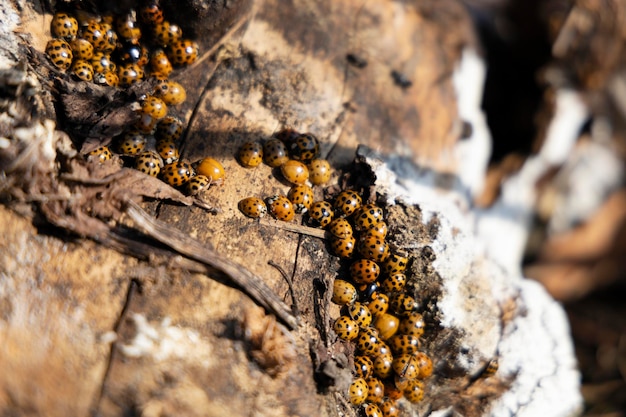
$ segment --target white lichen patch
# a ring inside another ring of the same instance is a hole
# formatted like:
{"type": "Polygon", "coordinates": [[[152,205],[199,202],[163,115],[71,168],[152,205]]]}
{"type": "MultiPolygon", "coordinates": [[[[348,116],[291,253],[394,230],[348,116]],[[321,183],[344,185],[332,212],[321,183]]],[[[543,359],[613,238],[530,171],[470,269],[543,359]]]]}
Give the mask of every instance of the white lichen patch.
{"type": "Polygon", "coordinates": [[[142,314],[134,314],[132,318],[137,331],[136,335],[129,343],[119,345],[119,349],[125,356],[133,358],[149,357],[158,362],[176,359],[193,361],[208,369],[211,363],[211,344],[207,343],[195,330],[172,325],[170,318],[166,317],[159,323],[150,323],[142,314]]]}

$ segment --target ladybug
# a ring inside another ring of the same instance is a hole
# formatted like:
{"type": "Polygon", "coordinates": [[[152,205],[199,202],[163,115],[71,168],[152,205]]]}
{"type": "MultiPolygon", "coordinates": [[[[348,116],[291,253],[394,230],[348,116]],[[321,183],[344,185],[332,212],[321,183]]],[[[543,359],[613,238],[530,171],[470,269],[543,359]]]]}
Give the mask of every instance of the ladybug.
{"type": "Polygon", "coordinates": [[[353,254],[356,242],[355,238],[351,236],[347,238],[343,239],[333,236],[330,240],[330,246],[333,253],[340,258],[345,259],[350,258],[353,254]]]}
{"type": "MultiPolygon", "coordinates": [[[[396,387],[394,379],[388,379],[383,381],[385,388],[385,394],[387,398],[386,400],[391,400],[393,404],[397,409],[396,400],[402,398],[403,394],[402,390],[396,387]]],[[[384,406],[386,401],[381,404],[381,409],[382,411],[384,406]]]]}
{"type": "Polygon", "coordinates": [[[118,69],[118,73],[119,81],[121,86],[127,87],[138,82],[143,78],[144,74],[143,69],[139,65],[132,63],[121,64],[118,69]]]}
{"type": "MultiPolygon", "coordinates": [[[[164,140],[162,141],[158,141],[156,145],[156,149],[160,156],[162,157],[165,164],[171,164],[179,159],[179,151],[174,142],[172,141],[164,140]]],[[[208,177],[204,175],[204,177],[208,177]]]]}
{"type": "Polygon", "coordinates": [[[93,78],[94,83],[101,85],[111,86],[116,87],[119,83],[119,79],[116,73],[108,71],[109,72],[99,73],[95,72],[93,78]]]}
{"type": "Polygon", "coordinates": [[[374,282],[378,277],[380,273],[380,267],[373,261],[366,259],[359,259],[350,265],[350,275],[355,282],[361,284],[366,284],[374,282]]]}
{"type": "Polygon", "coordinates": [[[305,133],[300,135],[293,141],[289,143],[289,148],[290,154],[293,159],[299,160],[304,162],[308,162],[316,158],[319,154],[319,143],[316,137],[309,133],[305,133]]]}
{"type": "Polygon", "coordinates": [[[141,103],[141,111],[143,114],[147,114],[153,117],[154,119],[159,120],[167,115],[167,105],[160,99],[154,96],[148,95],[141,103]]]}
{"type": "Polygon", "coordinates": [[[316,227],[320,227],[324,228],[332,222],[334,215],[331,204],[326,201],[318,201],[313,203],[308,211],[308,221],[309,225],[316,227]]]}
{"type": "Polygon", "coordinates": [[[412,313],[419,308],[419,303],[412,297],[404,293],[400,293],[393,296],[390,301],[390,308],[398,315],[402,317],[407,317],[412,313]]]}
{"type": "Polygon", "coordinates": [[[411,312],[404,317],[400,322],[399,331],[402,334],[410,335],[418,338],[423,335],[425,327],[425,322],[423,317],[420,313],[416,312],[411,312]]]}
{"type": "Polygon", "coordinates": [[[172,116],[166,116],[158,122],[155,133],[155,138],[158,140],[162,140],[177,141],[182,134],[183,130],[183,122],[179,118],[172,116]]]}
{"type": "Polygon", "coordinates": [[[392,252],[387,259],[383,264],[382,269],[387,275],[391,275],[399,273],[403,273],[406,269],[408,265],[409,258],[398,253],[392,252]]]}
{"type": "Polygon", "coordinates": [[[189,65],[193,63],[197,60],[199,52],[198,44],[194,41],[187,39],[182,39],[171,43],[166,52],[170,61],[173,66],[178,66],[189,65]]]}
{"type": "Polygon", "coordinates": [[[225,179],[225,171],[223,165],[218,161],[216,159],[207,157],[201,160],[198,164],[196,170],[198,174],[204,175],[211,179],[211,181],[216,182],[225,179]]]}
{"type": "Polygon", "coordinates": [[[492,358],[487,364],[481,375],[481,377],[487,377],[495,375],[499,368],[499,362],[497,358],[492,358]]]}
{"type": "Polygon", "coordinates": [[[295,216],[295,212],[293,206],[291,202],[287,197],[280,195],[276,195],[267,199],[267,203],[269,211],[276,219],[284,221],[289,221],[293,220],[295,216]]]}
{"type": "Polygon", "coordinates": [[[87,81],[88,82],[93,80],[94,73],[93,68],[90,63],[86,60],[78,59],[73,62],[71,69],[72,74],[79,79],[83,81],[87,81]]]}
{"type": "Polygon", "coordinates": [[[385,261],[389,254],[389,247],[385,240],[373,235],[366,235],[361,238],[359,242],[358,249],[359,253],[366,259],[372,260],[376,262],[381,262],[385,261]]]}
{"type": "Polygon", "coordinates": [[[359,302],[354,302],[352,305],[348,306],[348,313],[351,318],[361,327],[366,327],[370,325],[372,321],[372,315],[368,307],[363,304],[359,302]]]}
{"type": "Polygon", "coordinates": [[[419,338],[411,335],[403,334],[397,334],[389,339],[389,346],[392,351],[397,354],[409,354],[417,352],[417,351],[421,344],[419,338]]]}
{"type": "Polygon", "coordinates": [[[387,235],[388,231],[388,227],[386,223],[384,221],[379,223],[376,226],[365,231],[362,236],[366,234],[375,236],[381,239],[385,239],[387,235]]]}
{"type": "Polygon", "coordinates": [[[152,3],[140,8],[139,12],[140,20],[145,24],[154,26],[155,25],[164,22],[164,17],[163,12],[159,5],[155,3],[152,3]]]}
{"type": "Polygon", "coordinates": [[[341,239],[345,239],[352,238],[353,236],[352,226],[350,224],[347,220],[342,218],[339,218],[332,221],[328,226],[328,231],[335,237],[341,239]]]}
{"type": "Polygon", "coordinates": [[[399,292],[403,290],[407,282],[407,278],[405,274],[401,273],[393,273],[392,275],[388,275],[382,282],[381,287],[384,291],[388,293],[399,292]]]}
{"type": "Polygon", "coordinates": [[[359,326],[354,320],[347,316],[340,316],[335,322],[333,328],[335,332],[340,339],[349,341],[354,339],[358,336],[359,332],[359,326]]]}
{"type": "Polygon", "coordinates": [[[136,155],[143,151],[146,145],[147,140],[145,135],[135,129],[131,129],[123,134],[123,135],[118,142],[117,149],[120,154],[129,155],[136,155]]]}
{"type": "Polygon", "coordinates": [[[391,351],[387,344],[384,341],[380,340],[378,345],[375,348],[372,354],[372,357],[376,358],[377,357],[384,354],[391,353],[391,351]]]}
{"type": "Polygon", "coordinates": [[[361,206],[362,200],[358,193],[352,190],[345,190],[338,195],[335,200],[334,207],[338,214],[338,215],[347,217],[351,215],[358,210],[361,206]]]}
{"type": "Polygon", "coordinates": [[[360,210],[354,219],[354,223],[356,231],[361,231],[369,229],[374,227],[383,221],[383,210],[379,207],[374,204],[365,204],[360,210]]]}
{"type": "Polygon", "coordinates": [[[170,164],[165,165],[162,170],[162,176],[166,182],[170,185],[175,187],[180,186],[188,182],[193,175],[193,169],[189,163],[184,161],[179,160],[170,164]]]}
{"type": "Polygon", "coordinates": [[[308,178],[309,174],[306,165],[299,161],[293,160],[289,160],[281,165],[280,169],[283,176],[287,181],[293,184],[304,184],[308,178]]]}
{"type": "Polygon", "coordinates": [[[378,314],[374,322],[374,326],[378,331],[379,336],[381,340],[386,341],[396,333],[399,327],[399,318],[393,315],[386,313],[378,314]]]}
{"type": "Polygon", "coordinates": [[[377,293],[372,301],[368,303],[368,307],[373,316],[376,317],[387,312],[389,305],[389,297],[382,293],[377,293]]]}
{"type": "Polygon", "coordinates": [[[331,176],[331,170],[330,165],[328,161],[324,159],[314,159],[310,161],[308,166],[309,172],[309,179],[313,185],[321,185],[326,183],[330,180],[331,176]]]}
{"type": "Polygon", "coordinates": [[[111,159],[113,155],[108,146],[102,146],[92,151],[87,154],[87,159],[90,160],[96,160],[101,163],[102,163],[111,159]]]}
{"type": "Polygon", "coordinates": [[[409,380],[417,378],[420,370],[418,360],[414,354],[402,354],[395,357],[393,361],[392,366],[397,376],[400,378],[408,379],[409,380]]]}
{"type": "Polygon", "coordinates": [[[418,364],[419,372],[419,379],[423,379],[428,377],[432,375],[433,371],[433,366],[432,361],[426,353],[422,352],[415,352],[414,356],[418,364]]]}
{"type": "Polygon", "coordinates": [[[240,148],[237,155],[239,162],[245,167],[249,168],[256,167],[261,164],[263,157],[263,148],[260,142],[245,142],[240,148]]]}
{"type": "Polygon", "coordinates": [[[278,139],[274,138],[271,138],[264,143],[263,148],[264,162],[269,166],[275,168],[280,166],[289,160],[287,149],[284,143],[278,139]]]}
{"type": "Polygon", "coordinates": [[[158,123],[158,119],[149,114],[143,113],[144,112],[139,112],[140,117],[133,126],[133,128],[145,134],[153,134],[156,129],[158,123]]]}
{"type": "Polygon", "coordinates": [[[309,186],[302,184],[292,186],[287,195],[288,199],[292,202],[296,213],[301,214],[307,212],[313,203],[314,198],[313,191],[309,186]]]}
{"type": "Polygon", "coordinates": [[[154,42],[161,46],[166,46],[171,44],[181,39],[182,37],[182,29],[177,25],[164,20],[161,22],[154,25],[153,30],[154,42]]]}
{"type": "Polygon", "coordinates": [[[159,97],[166,103],[170,105],[176,105],[182,103],[186,100],[186,91],[183,86],[179,83],[171,80],[166,81],[158,84],[155,88],[155,95],[159,97]]]}
{"type": "Polygon", "coordinates": [[[78,23],[77,19],[70,15],[62,12],[57,12],[54,16],[51,22],[51,30],[52,36],[58,38],[62,38],[69,41],[75,38],[78,32],[78,23]]]}
{"type": "Polygon", "coordinates": [[[386,352],[376,356],[373,362],[373,370],[374,374],[380,378],[387,378],[392,375],[393,370],[392,365],[393,360],[393,356],[391,352],[386,352]]]}
{"type": "Polygon", "coordinates": [[[98,51],[103,51],[109,47],[109,41],[106,35],[106,30],[102,26],[102,25],[94,20],[91,20],[87,25],[82,32],[82,37],[93,45],[94,49],[98,51]]]}
{"type": "Polygon", "coordinates": [[[189,180],[186,184],[186,190],[189,195],[193,196],[198,194],[204,190],[209,188],[211,181],[207,176],[201,175],[196,175],[189,180]]]}
{"type": "Polygon", "coordinates": [[[358,336],[356,340],[356,346],[359,351],[363,354],[368,356],[374,354],[377,350],[380,343],[380,339],[376,330],[370,327],[366,327],[361,329],[358,336]]]}
{"type": "Polygon", "coordinates": [[[124,39],[137,42],[142,36],[141,31],[136,20],[134,11],[131,10],[131,12],[118,16],[115,22],[115,28],[118,34],[124,39]]]}
{"type": "Polygon", "coordinates": [[[106,53],[112,53],[116,49],[118,37],[117,39],[117,33],[113,29],[110,23],[103,21],[100,24],[102,29],[104,32],[104,44],[100,48],[100,50],[106,53]]]}
{"type": "Polygon", "coordinates": [[[362,284],[358,286],[359,295],[359,299],[364,302],[369,302],[377,293],[379,289],[379,286],[377,282],[373,282],[368,284],[362,284]]]}
{"type": "MultiPolygon", "coordinates": [[[[365,417],[383,417],[383,414],[378,405],[373,403],[370,403],[366,404],[363,410],[365,417]]],[[[370,395],[368,395],[368,400],[370,399],[370,395]]]]}
{"type": "Polygon", "coordinates": [[[281,141],[286,144],[288,144],[295,140],[300,134],[299,132],[291,128],[285,128],[275,133],[273,136],[277,139],[281,141]]]}
{"type": "Polygon", "coordinates": [[[267,212],[267,207],[263,200],[259,198],[255,197],[249,197],[239,200],[238,207],[241,212],[248,217],[255,218],[259,218],[264,217],[267,212]]]}
{"type": "Polygon", "coordinates": [[[149,60],[149,53],[146,47],[142,45],[126,41],[117,52],[117,56],[120,61],[126,63],[135,63],[141,66],[143,66],[147,64],[149,60]]]}
{"type": "Polygon", "coordinates": [[[351,304],[355,302],[357,297],[357,292],[354,286],[350,283],[344,280],[340,279],[335,279],[333,286],[333,292],[331,301],[336,304],[341,305],[346,305],[351,304]]]}
{"type": "Polygon", "coordinates": [[[358,355],[354,357],[355,373],[357,377],[367,379],[372,375],[373,371],[373,361],[367,356],[362,355],[358,355]]]}
{"type": "MultiPolygon", "coordinates": [[[[382,412],[384,417],[400,417],[400,409],[396,403],[396,399],[401,398],[402,392],[398,390],[394,390],[399,393],[398,398],[391,398],[388,391],[386,390],[386,394],[387,398],[380,404],[380,408],[382,412]]],[[[387,384],[385,387],[387,388],[387,384]]]]}
{"type": "Polygon", "coordinates": [[[81,38],[77,38],[72,40],[69,44],[73,54],[74,59],[91,60],[94,54],[94,50],[93,46],[90,42],[86,40],[81,38]]]}
{"type": "MultiPolygon", "coordinates": [[[[368,387],[368,394],[367,401],[377,404],[381,403],[383,399],[384,395],[384,386],[382,382],[378,378],[374,377],[366,378],[366,380],[368,387]]],[[[379,415],[383,416],[382,415],[379,409],[379,415]]]]}
{"type": "Polygon", "coordinates": [[[423,400],[424,396],[424,385],[422,381],[416,380],[408,380],[406,386],[403,390],[405,398],[412,403],[417,403],[423,400]]]}
{"type": "Polygon", "coordinates": [[[351,405],[359,405],[365,402],[367,398],[368,392],[368,386],[364,378],[357,378],[350,384],[348,392],[351,405]]]}
{"type": "Polygon", "coordinates": [[[149,61],[150,67],[153,73],[161,74],[165,76],[169,76],[173,70],[172,64],[170,62],[164,50],[162,49],[156,49],[152,54],[149,61]]]}
{"type": "Polygon", "coordinates": [[[145,152],[139,153],[135,159],[135,169],[153,177],[157,177],[161,170],[163,166],[163,162],[160,156],[156,152],[152,151],[147,151],[145,152]]]}
{"type": "Polygon", "coordinates": [[[46,47],[46,53],[49,58],[53,64],[57,67],[62,70],[66,70],[70,67],[72,63],[73,55],[70,45],[64,40],[59,38],[49,40],[46,47]]]}
{"type": "Polygon", "coordinates": [[[110,55],[100,51],[96,51],[91,59],[91,63],[95,73],[101,73],[110,72],[117,73],[117,67],[115,63],[111,59],[110,55]]]}

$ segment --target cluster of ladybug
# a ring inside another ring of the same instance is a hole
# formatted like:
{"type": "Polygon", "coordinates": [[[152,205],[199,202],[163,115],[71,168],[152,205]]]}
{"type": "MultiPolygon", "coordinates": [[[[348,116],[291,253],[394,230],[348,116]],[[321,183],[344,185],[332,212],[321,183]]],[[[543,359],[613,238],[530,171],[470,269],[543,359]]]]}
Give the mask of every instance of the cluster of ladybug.
{"type": "Polygon", "coordinates": [[[268,212],[278,220],[292,221],[297,213],[304,213],[309,225],[327,230],[330,237],[329,246],[334,254],[348,262],[349,277],[337,278],[334,283],[332,301],[342,307],[342,314],[334,323],[334,330],[338,337],[356,343],[355,376],[348,393],[351,404],[362,407],[366,416],[398,417],[400,411],[396,401],[403,396],[411,402],[420,402],[425,394],[423,380],[433,373],[432,361],[427,354],[420,350],[420,338],[424,332],[424,319],[418,311],[418,302],[404,290],[408,280],[405,273],[410,260],[404,254],[392,251],[386,241],[387,229],[383,209],[375,204],[363,204],[361,195],[353,190],[343,190],[331,201],[314,201],[313,189],[304,183],[308,180],[315,185],[326,183],[330,178],[330,168],[326,160],[318,159],[319,147],[317,139],[310,133],[300,134],[287,128],[262,144],[258,142],[248,142],[239,149],[238,160],[245,167],[256,167],[263,161],[272,167],[279,167],[284,179],[293,184],[287,196],[277,195],[263,200],[256,197],[249,197],[239,201],[239,209],[246,215],[253,218],[262,217],[268,212]]]}
{"type": "MultiPolygon", "coordinates": [[[[68,70],[72,76],[80,80],[113,87],[128,87],[146,78],[153,78],[155,86],[152,93],[142,98],[138,111],[139,119],[114,141],[114,149],[123,156],[133,158],[135,168],[151,176],[159,176],[170,185],[176,187],[185,186],[188,193],[193,195],[224,178],[223,165],[211,157],[198,162],[195,168],[189,163],[179,159],[178,145],[184,126],[179,118],[168,114],[168,108],[186,101],[186,92],[183,86],[168,78],[174,69],[188,65],[196,61],[199,50],[197,43],[182,37],[182,31],[179,26],[166,20],[160,6],[152,0],[140,8],[138,13],[134,9],[119,15],[110,14],[99,16],[79,10],[55,13],[51,25],[52,38],[47,44],[46,53],[53,64],[63,71],[68,70]]],[[[88,158],[103,162],[112,158],[113,153],[107,145],[88,153],[88,158]]]]}
{"type": "Polygon", "coordinates": [[[268,212],[278,220],[287,221],[293,220],[296,214],[308,213],[309,218],[314,221],[326,221],[322,218],[326,213],[326,202],[315,202],[313,189],[307,184],[307,180],[313,185],[321,185],[327,183],[331,176],[331,170],[329,162],[324,159],[319,159],[319,143],[316,137],[309,133],[301,134],[291,129],[286,129],[279,132],[263,143],[257,141],[245,143],[238,151],[237,158],[244,167],[251,168],[258,166],[263,162],[274,168],[280,168],[283,178],[293,185],[287,195],[274,195],[264,200],[257,197],[249,197],[240,201],[238,205],[240,211],[247,216],[253,218],[263,217],[268,212]]]}

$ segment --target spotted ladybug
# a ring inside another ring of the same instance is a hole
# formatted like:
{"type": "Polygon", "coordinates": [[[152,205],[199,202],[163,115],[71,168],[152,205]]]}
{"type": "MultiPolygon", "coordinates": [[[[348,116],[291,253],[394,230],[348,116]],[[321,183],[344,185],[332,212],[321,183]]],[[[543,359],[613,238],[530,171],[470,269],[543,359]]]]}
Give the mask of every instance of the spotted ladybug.
{"type": "Polygon", "coordinates": [[[417,352],[419,348],[421,343],[419,338],[411,335],[403,334],[397,334],[389,339],[388,343],[391,350],[396,354],[409,354],[417,352]]]}
{"type": "MultiPolygon", "coordinates": [[[[385,393],[388,398],[387,398],[380,404],[380,408],[382,412],[384,417],[400,417],[400,409],[397,404],[396,400],[401,397],[402,393],[400,390],[393,390],[399,393],[398,398],[391,398],[388,391],[386,389],[385,393]]],[[[387,384],[385,387],[387,388],[387,384]]]]}
{"type": "Polygon", "coordinates": [[[189,163],[181,160],[175,162],[164,166],[161,173],[164,180],[170,185],[175,187],[180,186],[184,184],[189,181],[193,174],[193,169],[189,163]]]}
{"type": "Polygon", "coordinates": [[[113,155],[108,146],[102,146],[92,151],[87,154],[87,159],[90,160],[96,160],[101,163],[102,163],[111,159],[113,155]]]}
{"type": "Polygon", "coordinates": [[[78,59],[73,62],[71,69],[72,74],[80,80],[89,82],[93,80],[94,73],[93,68],[90,63],[86,60],[78,59]]]}
{"type": "Polygon", "coordinates": [[[348,393],[349,400],[352,405],[359,405],[365,402],[367,398],[368,392],[368,386],[364,378],[356,378],[350,385],[348,393]]]}
{"type": "Polygon", "coordinates": [[[59,38],[49,40],[46,47],[46,53],[52,63],[57,67],[62,70],[66,70],[70,67],[72,63],[73,55],[70,45],[64,40],[59,38]]]}
{"type": "Polygon", "coordinates": [[[391,352],[386,352],[376,356],[373,362],[373,370],[374,374],[380,378],[387,378],[392,375],[393,370],[392,365],[393,360],[393,356],[391,352]]]}
{"type": "Polygon", "coordinates": [[[362,202],[360,195],[356,192],[352,190],[345,190],[338,195],[335,200],[334,207],[338,215],[347,217],[351,215],[359,209],[360,209],[362,202]]]}
{"type": "Polygon", "coordinates": [[[140,8],[139,13],[140,19],[144,24],[153,26],[160,23],[164,22],[164,17],[163,12],[159,5],[155,3],[152,3],[140,8]]]}
{"type": "Polygon", "coordinates": [[[262,163],[263,157],[263,148],[260,142],[252,141],[244,143],[240,148],[238,152],[237,157],[242,166],[249,168],[256,167],[262,163]]]}
{"type": "Polygon", "coordinates": [[[164,101],[154,96],[148,95],[141,103],[141,112],[149,115],[153,117],[154,119],[159,120],[167,115],[167,106],[164,101]]]}
{"type": "Polygon", "coordinates": [[[197,43],[188,39],[183,39],[171,43],[169,47],[166,51],[169,59],[173,66],[178,66],[189,65],[195,62],[198,58],[199,48],[197,43]]]}
{"type": "Polygon", "coordinates": [[[333,328],[338,337],[344,340],[354,340],[358,336],[359,332],[359,326],[354,320],[347,316],[340,316],[335,322],[333,328]]]}
{"type": "Polygon", "coordinates": [[[166,81],[158,84],[155,89],[155,95],[162,99],[166,103],[170,105],[176,105],[182,103],[186,100],[186,91],[183,86],[179,83],[171,80],[166,81]]]}
{"type": "Polygon", "coordinates": [[[333,253],[340,258],[345,259],[350,258],[354,252],[356,241],[354,237],[352,236],[343,239],[332,236],[330,240],[330,247],[333,253]]]}
{"type": "Polygon", "coordinates": [[[260,218],[265,216],[267,212],[267,207],[265,203],[262,199],[255,197],[249,197],[239,200],[238,207],[241,212],[248,217],[253,218],[260,218]]]}
{"type": "Polygon", "coordinates": [[[385,221],[382,222],[378,223],[375,227],[368,229],[367,230],[363,232],[362,236],[366,235],[370,235],[375,236],[381,239],[385,239],[387,235],[388,231],[388,227],[385,221]]]}
{"type": "MultiPolygon", "coordinates": [[[[365,417],[383,417],[383,414],[378,405],[373,403],[368,403],[364,406],[363,411],[365,417]]],[[[370,397],[368,394],[368,401],[370,397]]]]}
{"type": "Polygon", "coordinates": [[[137,41],[141,38],[142,34],[137,21],[136,20],[134,11],[118,16],[115,20],[115,27],[117,34],[126,40],[137,41]]]}
{"type": "Polygon", "coordinates": [[[113,52],[116,48],[118,39],[117,34],[112,27],[110,23],[103,21],[100,24],[102,29],[104,33],[104,42],[98,50],[102,51],[109,54],[113,52]]]}
{"type": "Polygon", "coordinates": [[[387,275],[391,275],[399,273],[403,273],[407,268],[409,260],[409,258],[398,253],[392,252],[383,264],[382,269],[387,275]]]}
{"type": "Polygon", "coordinates": [[[223,181],[225,178],[225,171],[223,166],[220,162],[213,158],[208,157],[203,159],[198,163],[196,171],[200,174],[207,176],[213,182],[223,181]]]}
{"type": "Polygon", "coordinates": [[[289,151],[292,158],[307,163],[316,158],[319,154],[319,143],[316,137],[308,132],[300,135],[293,141],[289,143],[289,151]]]}
{"type": "Polygon", "coordinates": [[[111,59],[110,55],[100,51],[96,51],[91,59],[91,63],[95,73],[101,73],[112,72],[117,73],[117,66],[111,59]]]}
{"type": "Polygon", "coordinates": [[[187,194],[192,196],[196,195],[209,188],[211,184],[211,180],[207,177],[203,175],[197,175],[189,179],[185,186],[187,194]]]}
{"type": "Polygon", "coordinates": [[[384,313],[378,315],[374,321],[374,327],[378,330],[379,336],[381,340],[386,341],[396,333],[399,327],[399,318],[391,314],[384,313]]]}
{"type": "Polygon", "coordinates": [[[407,278],[405,274],[401,273],[393,273],[392,275],[388,275],[382,282],[381,287],[384,291],[388,293],[399,292],[403,290],[407,282],[407,278]]]}
{"type": "Polygon", "coordinates": [[[169,76],[173,70],[172,64],[170,62],[164,50],[162,49],[156,49],[152,54],[149,61],[150,67],[153,73],[161,74],[165,76],[169,76]]]}
{"type": "Polygon", "coordinates": [[[342,239],[347,239],[353,237],[353,232],[351,224],[347,220],[343,218],[339,218],[334,220],[328,225],[327,230],[335,237],[342,239]]]}
{"type": "Polygon", "coordinates": [[[281,195],[276,195],[267,199],[267,203],[270,214],[278,220],[287,221],[287,222],[293,220],[295,216],[295,213],[292,202],[286,197],[281,195]]]}
{"type": "Polygon", "coordinates": [[[415,352],[414,356],[418,364],[419,372],[419,377],[417,378],[423,379],[428,377],[432,375],[433,371],[433,366],[432,361],[426,353],[422,352],[415,352]]]}
{"type": "Polygon", "coordinates": [[[334,217],[332,206],[329,202],[325,201],[318,201],[313,203],[308,211],[308,225],[315,227],[320,227],[324,228],[328,226],[332,221],[334,217]]]}
{"type": "Polygon", "coordinates": [[[147,64],[149,60],[149,53],[147,48],[143,45],[129,42],[125,42],[117,52],[118,60],[124,63],[134,63],[140,66],[143,66],[147,64]]]}
{"type": "MultiPolygon", "coordinates": [[[[383,399],[384,395],[384,386],[382,382],[378,378],[374,377],[371,377],[366,379],[368,386],[368,394],[367,401],[377,404],[381,403],[383,399]]],[[[379,414],[382,416],[382,413],[379,414]]]]}
{"type": "Polygon", "coordinates": [[[404,378],[409,380],[414,379],[418,377],[420,372],[418,360],[414,354],[400,354],[395,357],[393,361],[392,366],[396,374],[400,378],[404,378]]]}
{"type": "Polygon", "coordinates": [[[423,317],[421,313],[416,312],[412,312],[406,315],[400,322],[399,331],[401,334],[405,334],[413,336],[418,337],[418,338],[423,335],[425,327],[425,322],[423,317]]]}
{"type": "Polygon", "coordinates": [[[299,161],[293,160],[289,160],[280,167],[283,177],[289,182],[293,184],[304,184],[307,180],[309,175],[307,166],[299,161]]]}
{"type": "Polygon", "coordinates": [[[380,343],[380,339],[376,330],[370,327],[360,329],[359,334],[356,340],[356,347],[362,354],[367,355],[373,355],[377,350],[378,346],[380,343]]]}
{"type": "Polygon", "coordinates": [[[370,325],[372,321],[372,315],[367,306],[359,302],[354,302],[353,304],[348,306],[348,313],[351,318],[361,327],[366,327],[370,325]]]}
{"type": "Polygon", "coordinates": [[[406,317],[410,316],[413,312],[419,308],[419,304],[414,298],[407,294],[403,293],[399,293],[392,296],[390,300],[390,307],[397,315],[402,317],[406,317]]]}
{"type": "Polygon", "coordinates": [[[293,203],[294,209],[296,213],[301,214],[307,212],[313,203],[314,197],[313,190],[308,186],[304,184],[299,184],[291,187],[287,195],[288,199],[293,203]]]}
{"type": "Polygon", "coordinates": [[[99,73],[95,72],[93,78],[94,83],[101,85],[116,87],[119,83],[119,79],[116,73],[108,71],[109,72],[99,73]]]}
{"type": "Polygon", "coordinates": [[[136,155],[143,151],[146,145],[147,139],[145,135],[134,129],[132,129],[125,132],[121,137],[118,142],[117,149],[118,153],[125,155],[136,155]]]}
{"type": "Polygon", "coordinates": [[[109,48],[109,41],[106,36],[106,31],[101,25],[101,24],[93,20],[92,19],[82,31],[82,37],[91,43],[96,51],[103,51],[109,48]]]}
{"type": "Polygon", "coordinates": [[[374,204],[365,204],[359,211],[354,220],[355,229],[358,231],[366,230],[374,227],[384,220],[383,217],[383,210],[379,207],[374,204]]]}
{"type": "Polygon", "coordinates": [[[127,87],[132,85],[142,80],[144,75],[143,69],[139,65],[132,63],[127,63],[119,66],[118,71],[119,82],[121,86],[127,87]]]}
{"type": "MultiPolygon", "coordinates": [[[[391,400],[396,407],[395,401],[403,397],[403,393],[402,390],[395,386],[395,382],[392,377],[383,381],[385,388],[385,394],[388,400],[391,400]]],[[[381,406],[381,410],[383,409],[384,403],[381,406]]]]}
{"type": "Polygon", "coordinates": [[[378,277],[380,273],[380,269],[378,265],[374,261],[366,259],[359,259],[350,265],[350,275],[355,282],[361,284],[365,284],[374,282],[378,277]]]}
{"type": "Polygon", "coordinates": [[[57,12],[54,16],[51,22],[51,30],[52,36],[58,38],[62,38],[68,41],[73,40],[76,36],[78,32],[78,22],[76,18],[66,13],[62,12],[57,12]]]}
{"type": "Polygon", "coordinates": [[[312,184],[317,185],[321,185],[326,183],[330,180],[332,172],[328,161],[324,159],[314,159],[308,163],[309,174],[309,178],[312,184]]]}
{"type": "Polygon", "coordinates": [[[289,128],[285,128],[275,133],[273,136],[281,141],[287,145],[288,144],[292,143],[300,134],[301,133],[295,130],[296,129],[289,128]]]}
{"type": "Polygon", "coordinates": [[[171,164],[179,159],[179,151],[177,147],[173,141],[165,140],[161,140],[163,141],[158,141],[156,145],[156,149],[160,156],[162,157],[165,164],[171,164]]]}
{"type": "Polygon", "coordinates": [[[424,396],[424,385],[422,381],[418,380],[408,380],[406,386],[403,391],[405,397],[409,402],[413,403],[417,403],[423,400],[424,396]]]}
{"type": "Polygon", "coordinates": [[[289,160],[287,149],[284,143],[278,139],[274,138],[269,138],[263,145],[263,150],[264,162],[269,166],[275,168],[280,166],[289,160]]]}
{"type": "Polygon", "coordinates": [[[370,311],[374,317],[386,313],[388,309],[389,305],[389,297],[385,294],[381,293],[377,293],[373,298],[368,304],[370,311]]]}
{"type": "Polygon", "coordinates": [[[135,168],[140,171],[150,176],[157,177],[160,172],[163,165],[163,161],[157,153],[153,151],[147,151],[145,152],[139,153],[135,159],[135,168]]]}
{"type": "Polygon", "coordinates": [[[372,235],[365,235],[360,238],[358,248],[359,253],[363,256],[363,258],[372,260],[376,262],[381,262],[385,261],[389,254],[389,247],[385,240],[372,235]]]}
{"type": "Polygon", "coordinates": [[[161,22],[154,25],[153,30],[153,41],[158,45],[162,46],[166,46],[171,44],[181,39],[182,37],[182,29],[177,25],[164,20],[161,22]]]}
{"type": "Polygon", "coordinates": [[[372,359],[367,356],[361,355],[356,355],[354,359],[355,373],[358,378],[362,378],[367,379],[372,375],[373,371],[373,363],[372,359]]]}
{"type": "Polygon", "coordinates": [[[155,131],[158,123],[158,119],[157,119],[150,114],[139,112],[138,113],[140,117],[133,126],[133,130],[134,129],[142,133],[152,135],[155,131]]]}
{"type": "Polygon", "coordinates": [[[344,305],[351,304],[355,302],[357,297],[357,292],[354,286],[350,283],[344,280],[340,279],[335,279],[333,286],[332,302],[339,305],[344,305]]]}
{"type": "Polygon", "coordinates": [[[93,45],[86,40],[81,38],[77,38],[72,40],[69,44],[73,54],[74,59],[91,60],[93,56],[94,52],[93,45]]]}
{"type": "Polygon", "coordinates": [[[166,116],[158,122],[155,133],[155,138],[158,140],[164,140],[177,141],[182,134],[183,130],[183,122],[179,118],[172,116],[166,116]]]}

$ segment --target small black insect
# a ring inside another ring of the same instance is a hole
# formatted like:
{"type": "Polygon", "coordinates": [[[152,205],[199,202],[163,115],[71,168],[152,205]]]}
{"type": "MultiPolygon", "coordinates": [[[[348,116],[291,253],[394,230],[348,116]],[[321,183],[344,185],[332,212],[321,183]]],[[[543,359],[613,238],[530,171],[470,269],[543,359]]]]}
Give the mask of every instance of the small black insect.
{"type": "Polygon", "coordinates": [[[365,68],[368,64],[367,60],[364,58],[352,53],[347,53],[346,58],[349,64],[357,68],[365,68]]]}
{"type": "Polygon", "coordinates": [[[412,81],[411,81],[403,74],[398,71],[394,70],[390,73],[393,79],[395,84],[404,89],[408,88],[412,86],[412,81]]]}

